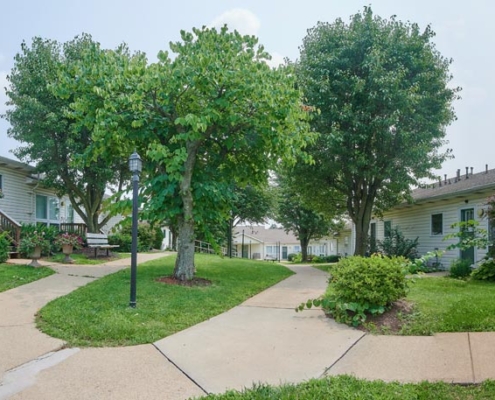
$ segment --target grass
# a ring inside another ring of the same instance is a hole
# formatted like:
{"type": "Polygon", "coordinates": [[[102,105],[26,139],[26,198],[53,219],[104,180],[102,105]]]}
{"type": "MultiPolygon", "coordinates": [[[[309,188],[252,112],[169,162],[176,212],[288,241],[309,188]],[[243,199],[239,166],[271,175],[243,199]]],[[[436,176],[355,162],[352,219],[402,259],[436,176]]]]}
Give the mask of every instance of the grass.
{"type": "Polygon", "coordinates": [[[439,332],[472,332],[495,331],[495,284],[481,281],[466,281],[447,278],[424,278],[415,280],[406,298],[414,303],[416,312],[408,318],[407,324],[403,329],[403,334],[414,335],[426,335],[439,332]]]}
{"type": "Polygon", "coordinates": [[[335,263],[329,264],[321,264],[315,263],[310,266],[313,267],[325,272],[329,272],[331,268],[334,264],[335,263]]]}
{"type": "Polygon", "coordinates": [[[278,387],[266,385],[259,385],[251,389],[247,389],[241,392],[231,391],[218,395],[211,395],[201,398],[213,400],[236,400],[240,399],[251,400],[263,400],[267,399],[288,400],[338,399],[343,400],[351,399],[370,400],[412,400],[423,399],[450,400],[495,399],[495,381],[486,381],[479,385],[461,386],[441,382],[433,383],[424,382],[417,384],[386,383],[381,381],[367,381],[348,376],[340,376],[321,379],[313,379],[297,385],[289,384],[278,387]]]}
{"type": "MultiPolygon", "coordinates": [[[[112,252],[113,256],[112,257],[98,258],[89,258],[84,254],[77,253],[73,253],[70,257],[74,260],[73,264],[78,265],[96,265],[105,263],[109,261],[113,261],[122,258],[130,257],[130,253],[120,253],[112,252]]],[[[62,263],[66,255],[59,253],[51,257],[45,258],[46,261],[62,263]]]]}
{"type": "Polygon", "coordinates": [[[0,264],[0,292],[2,292],[29,283],[48,276],[54,273],[54,271],[46,267],[34,268],[29,266],[21,265],[0,264]]]}
{"type": "Polygon", "coordinates": [[[261,261],[221,258],[217,256],[196,255],[197,276],[211,280],[212,285],[205,287],[186,287],[164,284],[156,281],[157,278],[172,274],[175,258],[171,256],[141,264],[138,268],[137,283],[137,308],[133,309],[128,306],[129,301],[130,271],[127,269],[102,278],[48,304],[38,313],[37,323],[40,329],[49,335],[63,339],[71,346],[111,346],[134,345],[152,342],[187,328],[228,310],[270,286],[291,275],[291,271],[280,265],[261,261]]]}

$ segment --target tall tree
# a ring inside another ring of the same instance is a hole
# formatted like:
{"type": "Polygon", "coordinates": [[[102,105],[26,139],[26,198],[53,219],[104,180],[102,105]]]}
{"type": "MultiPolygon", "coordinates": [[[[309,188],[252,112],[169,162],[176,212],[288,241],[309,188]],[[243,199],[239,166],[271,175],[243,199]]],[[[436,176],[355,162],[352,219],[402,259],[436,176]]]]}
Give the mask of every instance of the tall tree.
{"type": "Polygon", "coordinates": [[[334,23],[318,23],[304,39],[297,68],[298,82],[306,97],[308,104],[319,109],[321,113],[311,122],[320,135],[318,141],[309,151],[315,161],[314,165],[305,167],[305,180],[316,187],[333,187],[345,196],[347,211],[356,228],[355,254],[365,255],[369,226],[373,210],[386,209],[407,196],[410,187],[423,177],[431,176],[432,169],[439,168],[449,154],[439,150],[445,143],[445,127],[455,119],[452,103],[460,89],[447,86],[452,77],[448,69],[452,61],[441,56],[432,42],[434,34],[429,25],[422,32],[416,24],[399,22],[394,16],[389,21],[373,15],[371,8],[365,7],[363,12],[352,16],[348,25],[338,18],[334,23]]]}
{"type": "Polygon", "coordinates": [[[61,71],[66,70],[81,57],[81,53],[92,47],[97,52],[103,52],[90,36],[83,35],[62,45],[54,41],[36,37],[30,46],[23,42],[20,53],[16,55],[14,67],[8,77],[9,85],[7,92],[9,108],[4,116],[10,124],[8,135],[24,144],[13,152],[23,161],[36,163],[37,171],[43,174],[43,185],[56,189],[59,195],[67,194],[75,210],[87,225],[89,232],[99,232],[100,228],[109,220],[112,214],[101,215],[104,211],[103,202],[106,188],[111,184],[119,188],[128,177],[127,167],[124,159],[107,156],[94,156],[94,143],[91,130],[84,126],[78,126],[66,113],[76,93],[69,93],[62,97],[56,94],[52,86],[58,82],[61,71]]]}
{"type": "MultiPolygon", "coordinates": [[[[135,65],[128,69],[117,66],[104,77],[105,84],[97,92],[104,104],[96,114],[95,137],[104,148],[109,146],[122,152],[129,152],[135,145],[144,160],[142,191],[146,216],[150,221],[171,219],[178,222],[178,253],[174,273],[175,278],[183,280],[192,279],[194,272],[194,239],[198,229],[207,234],[210,226],[227,222],[234,202],[234,192],[230,189],[236,185],[242,187],[249,183],[255,185],[267,180],[268,171],[281,159],[294,159],[302,147],[313,137],[306,122],[307,114],[301,106],[301,93],[295,86],[295,75],[290,67],[271,69],[265,62],[269,57],[255,37],[243,36],[224,27],[220,30],[204,28],[181,33],[182,41],[169,44],[176,57],[170,58],[166,52],[159,52],[158,62],[143,68],[135,65]],[[127,94],[127,87],[133,87],[135,93],[127,94]]],[[[81,120],[89,105],[82,98],[71,107],[79,112],[81,120]]],[[[82,63],[77,72],[84,75],[90,73],[82,63]]]]}

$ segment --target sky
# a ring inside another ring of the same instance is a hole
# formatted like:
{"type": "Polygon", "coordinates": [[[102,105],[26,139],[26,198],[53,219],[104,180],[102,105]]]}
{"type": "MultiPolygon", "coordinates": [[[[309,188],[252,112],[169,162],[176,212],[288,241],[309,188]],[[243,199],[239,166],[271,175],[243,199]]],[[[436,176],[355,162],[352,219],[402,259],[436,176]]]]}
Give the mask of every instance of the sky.
{"type": "MultiPolygon", "coordinates": [[[[71,40],[80,33],[88,33],[105,48],[115,48],[124,41],[132,51],[144,51],[153,63],[159,50],[169,50],[169,43],[180,40],[180,30],[190,31],[194,27],[226,25],[243,33],[256,35],[277,64],[287,57],[293,61],[299,58],[299,48],[308,30],[316,25],[318,21],[332,22],[339,18],[346,21],[366,6],[371,6],[374,13],[384,18],[396,15],[399,20],[417,23],[423,30],[429,23],[436,35],[433,41],[441,55],[453,60],[450,70],[453,75],[450,85],[462,87],[461,99],[454,103],[457,119],[447,129],[448,148],[452,149],[455,158],[444,163],[441,169],[433,172],[439,175],[455,176],[457,168],[464,172],[466,167],[474,167],[474,173],[484,171],[486,163],[490,169],[495,168],[495,76],[493,72],[495,63],[495,2],[488,0],[427,0],[307,0],[303,2],[292,0],[185,0],[177,1],[155,0],[2,0],[0,8],[0,115],[6,111],[4,87],[8,85],[7,77],[23,40],[30,44],[33,37],[38,36],[63,42],[71,40]]],[[[10,151],[20,144],[7,136],[8,123],[0,118],[0,156],[16,159],[10,151]]]]}

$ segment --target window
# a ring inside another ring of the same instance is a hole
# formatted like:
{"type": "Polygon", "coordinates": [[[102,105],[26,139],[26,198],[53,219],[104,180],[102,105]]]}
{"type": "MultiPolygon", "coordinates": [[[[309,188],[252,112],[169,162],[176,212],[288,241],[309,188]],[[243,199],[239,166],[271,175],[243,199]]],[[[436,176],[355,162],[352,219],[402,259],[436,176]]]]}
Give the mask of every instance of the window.
{"type": "Polygon", "coordinates": [[[58,226],[59,222],[59,203],[57,198],[40,195],[36,195],[36,222],[41,223],[45,225],[52,226],[58,226]]]}
{"type": "Polygon", "coordinates": [[[271,255],[275,256],[277,253],[277,246],[266,246],[266,253],[267,255],[271,255]]]}
{"type": "Polygon", "coordinates": [[[432,214],[431,217],[431,235],[443,235],[443,215],[444,214],[441,213],[437,214],[432,214]]]}
{"type": "Polygon", "coordinates": [[[293,251],[297,253],[301,251],[301,249],[299,245],[295,245],[294,247],[293,245],[293,251]]]}
{"type": "Polygon", "coordinates": [[[376,223],[374,222],[370,224],[370,253],[375,253],[377,252],[376,239],[376,223]]]}
{"type": "Polygon", "coordinates": [[[390,237],[391,235],[392,229],[392,225],[391,221],[384,221],[384,237],[390,237]]]}

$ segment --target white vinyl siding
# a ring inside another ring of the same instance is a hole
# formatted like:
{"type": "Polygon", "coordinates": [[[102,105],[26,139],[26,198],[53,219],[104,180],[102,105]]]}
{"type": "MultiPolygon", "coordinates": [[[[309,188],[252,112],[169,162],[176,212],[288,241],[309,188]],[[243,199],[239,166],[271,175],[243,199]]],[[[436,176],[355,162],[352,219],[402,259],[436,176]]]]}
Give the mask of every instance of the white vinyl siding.
{"type": "MultiPolygon", "coordinates": [[[[455,231],[451,226],[455,223],[460,221],[461,210],[470,207],[475,208],[475,219],[480,222],[480,228],[486,229],[488,228],[486,219],[479,219],[476,212],[477,208],[482,208],[487,196],[480,196],[478,197],[469,197],[467,206],[464,198],[460,199],[445,200],[413,206],[408,206],[401,209],[392,210],[385,213],[383,218],[387,220],[392,220],[394,227],[398,227],[405,237],[413,240],[419,236],[418,253],[422,255],[430,251],[439,250],[445,251],[440,261],[444,267],[449,268],[452,261],[458,259],[460,254],[458,249],[446,251],[447,245],[456,243],[456,239],[443,240],[445,236],[455,231]],[[443,224],[443,235],[431,235],[431,214],[442,214],[443,224]]],[[[487,250],[477,249],[475,253],[475,261],[482,259],[487,250]]],[[[380,229],[384,224],[378,224],[377,228],[377,238],[382,241],[384,236],[384,231],[380,229]]]]}

